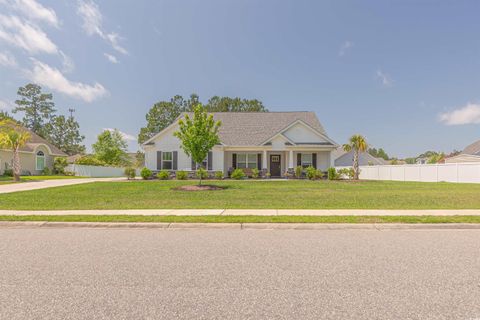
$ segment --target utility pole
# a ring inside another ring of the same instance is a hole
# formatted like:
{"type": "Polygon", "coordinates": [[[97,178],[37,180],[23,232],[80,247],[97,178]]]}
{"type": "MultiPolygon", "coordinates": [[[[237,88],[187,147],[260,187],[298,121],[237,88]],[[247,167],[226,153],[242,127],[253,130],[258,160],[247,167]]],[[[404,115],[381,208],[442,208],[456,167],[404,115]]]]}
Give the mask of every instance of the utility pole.
{"type": "Polygon", "coordinates": [[[71,108],[68,109],[68,110],[70,113],[70,117],[73,118],[73,114],[75,111],[75,109],[71,108]]]}

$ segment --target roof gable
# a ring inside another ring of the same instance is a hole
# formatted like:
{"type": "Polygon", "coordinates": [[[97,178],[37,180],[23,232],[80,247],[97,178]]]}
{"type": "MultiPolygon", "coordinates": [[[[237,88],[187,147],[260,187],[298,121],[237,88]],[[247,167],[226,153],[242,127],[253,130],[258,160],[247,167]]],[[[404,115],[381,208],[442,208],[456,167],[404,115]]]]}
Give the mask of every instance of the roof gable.
{"type": "Polygon", "coordinates": [[[480,155],[480,140],[477,141],[471,144],[464,149],[462,153],[464,154],[475,155],[480,155]]]}

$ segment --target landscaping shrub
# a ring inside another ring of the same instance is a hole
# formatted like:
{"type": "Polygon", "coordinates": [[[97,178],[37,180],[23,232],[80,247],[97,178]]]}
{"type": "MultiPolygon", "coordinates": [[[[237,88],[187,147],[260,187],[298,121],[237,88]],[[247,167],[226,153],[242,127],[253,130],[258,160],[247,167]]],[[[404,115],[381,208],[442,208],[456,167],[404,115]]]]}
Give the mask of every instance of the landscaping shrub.
{"type": "Polygon", "coordinates": [[[50,168],[46,167],[42,170],[41,175],[47,176],[51,175],[51,171],[50,168]]]}
{"type": "Polygon", "coordinates": [[[203,168],[199,168],[196,172],[196,175],[199,179],[203,179],[201,180],[208,178],[208,172],[203,168]]]}
{"type": "Polygon", "coordinates": [[[337,170],[333,167],[329,167],[331,168],[328,168],[327,174],[328,176],[328,180],[337,180],[338,178],[337,170]]]}
{"type": "Polygon", "coordinates": [[[131,167],[127,167],[126,169],[125,167],[124,173],[128,180],[133,179],[134,179],[136,175],[136,171],[135,169],[131,167]]]}
{"type": "Polygon", "coordinates": [[[143,179],[146,180],[152,177],[152,171],[149,169],[145,167],[141,170],[140,174],[143,179]]]}
{"type": "Polygon", "coordinates": [[[301,166],[297,166],[295,169],[295,177],[299,179],[300,178],[302,177],[303,169],[303,167],[301,166]]]}
{"type": "Polygon", "coordinates": [[[65,157],[56,157],[54,160],[54,164],[53,166],[55,175],[56,174],[64,175],[65,173],[65,169],[67,166],[68,165],[67,160],[65,157]]]}
{"type": "Polygon", "coordinates": [[[158,172],[157,177],[158,178],[161,180],[168,180],[169,178],[169,172],[166,170],[162,170],[158,172]]]}
{"type": "Polygon", "coordinates": [[[179,180],[186,180],[188,177],[188,175],[186,171],[177,171],[176,174],[176,179],[179,180]]]}
{"type": "Polygon", "coordinates": [[[342,178],[347,178],[351,180],[354,178],[354,169],[352,168],[341,168],[343,169],[339,169],[337,173],[338,176],[337,179],[342,178]]]}
{"type": "Polygon", "coordinates": [[[75,164],[83,165],[100,166],[106,166],[108,165],[104,162],[96,158],[95,156],[91,155],[85,155],[75,161],[75,164]]]}
{"type": "Polygon", "coordinates": [[[259,178],[259,170],[257,168],[253,168],[255,169],[252,169],[252,178],[257,179],[259,178]]]}
{"type": "Polygon", "coordinates": [[[310,166],[306,168],[306,175],[309,180],[314,180],[319,178],[323,175],[320,170],[318,170],[312,166],[310,166]]]}
{"type": "Polygon", "coordinates": [[[268,179],[272,176],[271,175],[268,171],[265,176],[266,176],[267,180],[268,179]]]}
{"type": "Polygon", "coordinates": [[[239,180],[244,178],[245,176],[245,174],[243,170],[241,169],[236,169],[232,172],[231,177],[233,179],[239,180]]]}
{"type": "Polygon", "coordinates": [[[9,177],[13,177],[13,169],[5,169],[3,175],[9,177]]]}
{"type": "MultiPolygon", "coordinates": [[[[347,174],[348,177],[351,181],[354,178],[355,172],[353,168],[349,168],[347,174]]],[[[359,173],[360,175],[360,170],[359,173]]]]}
{"type": "Polygon", "coordinates": [[[215,172],[215,177],[216,179],[221,180],[224,178],[224,173],[222,171],[219,171],[215,172]]]}

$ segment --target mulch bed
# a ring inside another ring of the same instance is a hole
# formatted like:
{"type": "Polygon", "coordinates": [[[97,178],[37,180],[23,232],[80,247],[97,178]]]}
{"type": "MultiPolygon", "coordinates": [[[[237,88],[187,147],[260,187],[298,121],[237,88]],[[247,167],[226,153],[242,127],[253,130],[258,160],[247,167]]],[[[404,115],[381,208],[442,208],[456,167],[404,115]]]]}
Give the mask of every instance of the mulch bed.
{"type": "Polygon", "coordinates": [[[183,185],[185,186],[181,186],[173,188],[172,187],[173,190],[182,191],[206,191],[223,190],[227,188],[223,186],[211,185],[183,185]]]}

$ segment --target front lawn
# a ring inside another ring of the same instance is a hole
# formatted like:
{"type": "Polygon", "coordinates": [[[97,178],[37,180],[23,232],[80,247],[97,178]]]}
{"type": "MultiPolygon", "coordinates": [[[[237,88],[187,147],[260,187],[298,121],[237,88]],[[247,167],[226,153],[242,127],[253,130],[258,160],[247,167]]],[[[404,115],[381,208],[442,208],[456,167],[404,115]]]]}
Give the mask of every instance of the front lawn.
{"type": "Polygon", "coordinates": [[[5,194],[0,194],[0,209],[25,210],[122,209],[179,209],[183,208],[224,209],[236,208],[241,209],[480,209],[480,184],[429,183],[411,182],[374,181],[349,182],[337,181],[307,181],[303,180],[279,181],[208,181],[208,183],[223,186],[226,190],[214,191],[176,191],[171,188],[189,184],[195,184],[195,181],[156,181],[100,182],[5,194]]]}
{"type": "MultiPolygon", "coordinates": [[[[39,175],[41,176],[22,176],[20,177],[21,181],[19,182],[38,181],[50,180],[69,179],[73,179],[84,178],[86,177],[70,176],[55,175],[47,176],[43,176],[39,175]]],[[[0,184],[12,183],[14,182],[13,177],[5,176],[0,176],[0,184]]]]}

